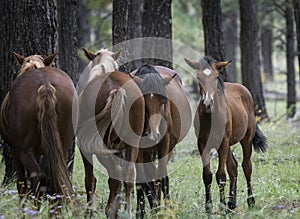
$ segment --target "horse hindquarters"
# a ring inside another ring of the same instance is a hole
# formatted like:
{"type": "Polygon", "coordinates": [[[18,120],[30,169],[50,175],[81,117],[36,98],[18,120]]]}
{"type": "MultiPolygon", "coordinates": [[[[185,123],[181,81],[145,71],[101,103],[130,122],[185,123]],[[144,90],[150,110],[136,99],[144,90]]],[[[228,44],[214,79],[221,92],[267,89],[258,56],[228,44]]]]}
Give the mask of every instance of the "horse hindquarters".
{"type": "Polygon", "coordinates": [[[50,84],[45,85],[41,85],[38,90],[37,95],[37,102],[38,124],[38,129],[40,133],[41,139],[41,144],[44,149],[44,155],[46,159],[50,180],[50,193],[58,193],[63,195],[68,196],[73,193],[71,182],[69,178],[64,154],[63,153],[62,144],[58,128],[58,116],[56,110],[57,98],[55,94],[56,90],[54,86],[50,84]]]}

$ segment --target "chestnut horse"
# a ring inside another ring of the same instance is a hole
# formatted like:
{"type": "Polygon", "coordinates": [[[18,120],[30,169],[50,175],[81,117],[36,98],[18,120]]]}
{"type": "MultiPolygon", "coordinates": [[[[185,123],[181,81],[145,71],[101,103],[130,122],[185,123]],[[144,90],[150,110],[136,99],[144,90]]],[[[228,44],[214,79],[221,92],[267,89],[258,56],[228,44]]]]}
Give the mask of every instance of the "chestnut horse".
{"type": "Polygon", "coordinates": [[[71,145],[74,134],[72,118],[72,111],[73,101],[76,101],[76,91],[72,81],[66,73],[56,68],[46,66],[52,66],[56,54],[51,55],[44,59],[40,55],[35,55],[25,58],[22,56],[14,53],[21,67],[18,76],[11,86],[9,92],[4,99],[1,110],[0,121],[0,127],[1,135],[6,143],[12,147],[12,156],[16,164],[17,176],[17,189],[21,198],[27,193],[27,181],[25,171],[27,171],[30,177],[35,197],[39,197],[41,192],[55,193],[65,196],[70,196],[73,192],[66,164],[68,150],[71,145]],[[38,159],[43,156],[46,162],[48,172],[44,172],[38,163],[38,159]]]}
{"type": "Polygon", "coordinates": [[[119,66],[118,65],[117,61],[120,56],[121,52],[121,50],[115,53],[105,49],[98,50],[96,53],[94,53],[84,48],[82,48],[86,57],[90,60],[89,64],[88,65],[84,70],[80,77],[80,79],[77,84],[77,91],[79,95],[81,92],[85,87],[96,75],[100,75],[117,70],[119,66]]]}
{"type": "Polygon", "coordinates": [[[218,62],[210,57],[205,57],[198,62],[193,62],[186,59],[187,64],[197,71],[197,77],[199,84],[201,98],[197,110],[194,121],[195,133],[198,139],[198,148],[202,157],[203,169],[203,179],[205,187],[206,197],[206,202],[205,206],[208,214],[212,209],[212,203],[210,189],[212,181],[212,173],[210,169],[210,158],[209,153],[212,148],[217,149],[219,160],[219,164],[216,176],[217,183],[220,189],[220,200],[223,205],[226,206],[224,190],[226,180],[225,165],[230,178],[230,186],[228,208],[233,210],[236,206],[237,162],[232,153],[230,146],[240,142],[243,152],[243,157],[242,166],[247,183],[248,195],[247,201],[249,207],[254,206],[255,202],[252,191],[251,177],[252,171],[251,155],[252,153],[252,144],[257,152],[261,151],[265,152],[267,147],[266,138],[259,129],[256,123],[253,100],[251,94],[245,86],[235,83],[223,82],[221,71],[231,62],[218,62]]]}
{"type": "Polygon", "coordinates": [[[166,67],[160,66],[153,66],[145,65],[131,73],[133,78],[139,86],[144,96],[145,106],[145,118],[143,134],[143,138],[141,142],[137,164],[137,217],[144,218],[145,210],[144,193],[146,193],[151,208],[155,207],[160,204],[161,190],[167,203],[170,198],[169,191],[169,181],[167,169],[167,164],[171,153],[176,144],[184,138],[190,128],[192,117],[190,107],[178,74],[174,71],[166,67]],[[155,153],[158,157],[158,165],[157,168],[154,164],[153,156],[155,153]],[[153,184],[156,179],[156,186],[153,184]]]}
{"type": "Polygon", "coordinates": [[[96,179],[93,172],[93,161],[92,156],[95,155],[100,163],[105,167],[109,176],[108,182],[110,191],[108,201],[105,210],[106,215],[109,215],[116,195],[120,192],[121,186],[121,182],[124,182],[125,188],[125,195],[126,209],[131,215],[131,198],[134,179],[134,172],[135,164],[138,154],[140,139],[142,135],[144,124],[144,101],[141,91],[129,75],[124,73],[115,71],[118,66],[112,65],[104,65],[102,63],[115,62],[115,54],[113,53],[105,58],[99,51],[95,55],[89,51],[85,51],[86,56],[90,59],[91,72],[86,73],[93,76],[85,86],[80,95],[79,100],[79,120],[77,133],[78,141],[85,169],[85,185],[88,204],[93,205],[93,198],[96,186],[96,179]],[[107,66],[115,66],[111,70],[107,66]],[[126,154],[121,158],[123,150],[126,154]]]}

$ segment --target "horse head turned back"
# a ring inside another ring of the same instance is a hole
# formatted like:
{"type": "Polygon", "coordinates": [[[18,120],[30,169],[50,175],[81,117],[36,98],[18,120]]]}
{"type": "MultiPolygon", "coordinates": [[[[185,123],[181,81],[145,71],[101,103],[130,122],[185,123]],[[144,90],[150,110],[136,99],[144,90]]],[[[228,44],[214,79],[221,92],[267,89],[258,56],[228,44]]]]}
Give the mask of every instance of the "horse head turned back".
{"type": "Polygon", "coordinates": [[[14,52],[13,51],[13,55],[16,57],[18,65],[20,65],[19,73],[18,76],[22,75],[22,74],[28,70],[33,69],[45,67],[54,67],[54,60],[57,55],[57,53],[52,54],[44,58],[40,55],[31,55],[27,57],[25,57],[21,55],[14,52]]]}
{"type": "Polygon", "coordinates": [[[115,71],[119,68],[118,62],[117,62],[119,59],[121,54],[121,50],[116,52],[112,52],[106,49],[101,49],[97,51],[94,53],[84,48],[82,48],[86,57],[88,58],[89,62],[89,63],[82,73],[79,80],[77,84],[77,91],[79,95],[83,89],[87,86],[87,84],[97,76],[98,76],[115,71]]]}

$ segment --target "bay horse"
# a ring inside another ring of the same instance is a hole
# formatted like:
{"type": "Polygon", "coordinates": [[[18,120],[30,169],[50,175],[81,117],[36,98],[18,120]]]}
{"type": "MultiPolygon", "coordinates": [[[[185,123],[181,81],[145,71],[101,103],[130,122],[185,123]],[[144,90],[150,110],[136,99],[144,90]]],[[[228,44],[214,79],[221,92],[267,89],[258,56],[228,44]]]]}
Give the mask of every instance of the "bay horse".
{"type": "MultiPolygon", "coordinates": [[[[66,73],[54,67],[46,67],[53,65],[56,54],[52,54],[44,59],[39,55],[30,56],[26,58],[18,54],[14,53],[21,67],[18,76],[12,84],[2,104],[0,118],[0,129],[1,135],[4,140],[12,149],[12,156],[16,164],[17,178],[17,187],[20,198],[24,197],[27,191],[28,186],[25,171],[28,173],[31,180],[34,194],[37,199],[40,197],[40,193],[47,192],[50,194],[58,194],[65,197],[73,195],[73,191],[66,164],[68,150],[71,145],[74,134],[73,123],[72,119],[73,101],[76,105],[77,96],[75,88],[72,81],[66,73]],[[37,162],[42,155],[45,159],[47,167],[47,172],[44,172],[37,162]]],[[[78,118],[74,109],[74,118],[78,118]]]]}
{"type": "Polygon", "coordinates": [[[185,59],[186,63],[195,70],[197,71],[197,77],[199,85],[201,97],[196,112],[194,122],[195,132],[197,139],[199,151],[202,159],[203,167],[203,180],[205,187],[206,199],[205,204],[206,212],[211,214],[212,204],[210,189],[212,181],[212,173],[210,169],[210,157],[209,153],[212,148],[216,149],[218,153],[219,161],[218,169],[216,173],[216,178],[220,191],[220,203],[226,206],[224,190],[226,181],[225,164],[230,178],[230,185],[228,207],[232,211],[236,206],[237,162],[229,147],[239,142],[242,146],[243,156],[242,167],[246,179],[248,195],[247,202],[249,207],[253,207],[255,203],[253,195],[251,180],[252,170],[251,156],[252,152],[252,144],[257,152],[265,152],[267,147],[266,138],[260,130],[257,125],[254,112],[254,105],[251,93],[245,86],[235,83],[224,82],[221,71],[232,62],[218,62],[209,56],[206,56],[198,62],[192,61],[185,59]]]}
{"type": "Polygon", "coordinates": [[[92,76],[85,85],[79,97],[79,119],[77,133],[78,141],[85,169],[85,185],[87,197],[87,201],[92,207],[96,185],[96,179],[93,172],[93,161],[92,156],[95,155],[100,163],[105,167],[109,176],[108,182],[110,191],[105,211],[106,216],[111,215],[111,209],[115,198],[120,191],[122,182],[124,183],[125,189],[125,195],[126,209],[131,215],[131,198],[134,179],[134,172],[135,164],[138,154],[140,139],[142,135],[144,124],[144,100],[141,92],[139,88],[129,75],[118,71],[116,65],[103,65],[103,63],[115,62],[116,54],[112,52],[111,57],[106,56],[106,59],[99,51],[95,54],[89,51],[85,51],[86,56],[90,61],[90,72],[86,73],[92,76]],[[109,69],[110,66],[114,67],[109,69]]]}
{"type": "Polygon", "coordinates": [[[160,205],[161,191],[167,204],[170,198],[169,191],[169,179],[167,169],[167,165],[170,155],[176,144],[184,138],[190,127],[192,119],[189,103],[186,96],[178,73],[164,66],[150,66],[146,64],[133,72],[131,74],[134,79],[143,93],[145,104],[145,118],[143,136],[140,147],[136,166],[137,174],[137,217],[143,218],[145,213],[145,208],[144,193],[146,193],[151,208],[160,205]],[[158,163],[157,168],[154,162],[153,155],[157,153],[158,163]]]}

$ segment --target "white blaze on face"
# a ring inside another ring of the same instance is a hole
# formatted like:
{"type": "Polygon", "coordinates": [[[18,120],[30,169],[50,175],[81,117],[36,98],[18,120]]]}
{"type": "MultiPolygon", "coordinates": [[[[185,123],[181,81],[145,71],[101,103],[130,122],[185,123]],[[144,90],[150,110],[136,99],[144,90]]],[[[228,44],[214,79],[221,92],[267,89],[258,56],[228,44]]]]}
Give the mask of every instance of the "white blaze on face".
{"type": "Polygon", "coordinates": [[[207,76],[208,76],[212,73],[210,69],[206,68],[207,69],[203,70],[203,73],[207,76]]]}
{"type": "Polygon", "coordinates": [[[209,103],[210,101],[208,92],[206,92],[206,94],[204,98],[204,103],[205,105],[209,105],[209,103]]]}

